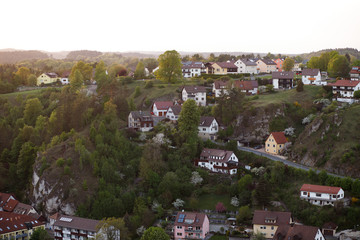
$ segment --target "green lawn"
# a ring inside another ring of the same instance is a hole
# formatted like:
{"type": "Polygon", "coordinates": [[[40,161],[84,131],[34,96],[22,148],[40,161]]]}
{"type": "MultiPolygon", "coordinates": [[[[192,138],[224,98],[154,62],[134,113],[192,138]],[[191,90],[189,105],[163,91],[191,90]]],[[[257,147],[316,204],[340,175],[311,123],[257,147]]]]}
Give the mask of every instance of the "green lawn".
{"type": "MultiPolygon", "coordinates": [[[[194,209],[204,209],[215,210],[215,207],[218,202],[222,202],[228,211],[229,210],[234,211],[238,209],[230,204],[231,198],[227,195],[208,194],[204,194],[199,197],[197,203],[192,205],[191,207],[194,209]]],[[[190,208],[189,203],[189,201],[186,201],[186,205],[185,206],[186,208],[190,208]]]]}
{"type": "Polygon", "coordinates": [[[304,87],[304,91],[300,92],[297,92],[296,89],[286,90],[282,91],[278,91],[274,93],[268,94],[259,95],[259,99],[254,100],[250,101],[256,106],[266,106],[270,104],[292,103],[296,102],[296,101],[302,104],[311,102],[312,103],[316,98],[316,96],[318,92],[321,88],[321,86],[315,86],[305,85],[304,87]]]}

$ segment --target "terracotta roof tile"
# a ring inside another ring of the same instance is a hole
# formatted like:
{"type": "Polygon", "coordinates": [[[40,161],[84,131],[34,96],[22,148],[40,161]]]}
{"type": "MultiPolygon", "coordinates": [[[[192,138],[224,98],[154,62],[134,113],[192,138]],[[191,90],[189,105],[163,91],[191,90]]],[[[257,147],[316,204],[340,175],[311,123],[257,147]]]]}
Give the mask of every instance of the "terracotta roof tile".
{"type": "Polygon", "coordinates": [[[274,239],[277,240],[283,239],[286,240],[315,240],[316,235],[320,228],[316,227],[303,225],[299,225],[295,224],[295,225],[280,225],[275,233],[274,239]]]}
{"type": "Polygon", "coordinates": [[[284,143],[288,142],[283,132],[272,132],[271,134],[274,138],[277,144],[284,144],[284,143]]]}
{"type": "Polygon", "coordinates": [[[300,190],[301,191],[313,192],[322,193],[337,194],[341,189],[340,187],[324,186],[319,185],[303,184],[300,190]]]}
{"type": "Polygon", "coordinates": [[[0,235],[11,232],[28,229],[32,227],[40,226],[46,224],[43,222],[39,221],[32,217],[27,215],[22,215],[9,212],[0,211],[0,235]]]}
{"type": "Polygon", "coordinates": [[[348,87],[353,87],[357,86],[360,82],[360,81],[348,80],[338,80],[334,83],[327,84],[330,86],[348,87]]]}
{"type": "Polygon", "coordinates": [[[176,217],[174,225],[177,226],[188,226],[199,227],[203,226],[204,221],[207,216],[205,213],[189,212],[178,212],[176,217]],[[184,220],[179,220],[182,219],[184,220]]]}
{"type": "Polygon", "coordinates": [[[166,110],[171,106],[173,106],[173,102],[171,101],[158,101],[153,103],[155,104],[153,105],[156,105],[157,109],[160,110],[166,110]]]}
{"type": "Polygon", "coordinates": [[[3,208],[5,211],[12,212],[16,206],[19,202],[19,201],[12,199],[10,199],[3,208]]]}

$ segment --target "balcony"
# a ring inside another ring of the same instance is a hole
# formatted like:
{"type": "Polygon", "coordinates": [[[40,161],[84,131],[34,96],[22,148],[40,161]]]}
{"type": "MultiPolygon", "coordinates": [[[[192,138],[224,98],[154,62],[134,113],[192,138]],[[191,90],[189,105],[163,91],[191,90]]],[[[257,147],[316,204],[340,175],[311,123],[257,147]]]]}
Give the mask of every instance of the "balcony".
{"type": "Polygon", "coordinates": [[[16,239],[21,238],[27,237],[29,235],[26,233],[22,233],[24,234],[20,234],[16,235],[16,239]]]}
{"type": "Polygon", "coordinates": [[[189,229],[185,229],[185,232],[196,233],[202,233],[202,230],[189,229]]]}
{"type": "Polygon", "coordinates": [[[302,196],[299,198],[307,200],[313,200],[326,201],[333,202],[338,200],[342,200],[340,198],[336,199],[337,198],[330,198],[316,197],[312,197],[302,196]]]}

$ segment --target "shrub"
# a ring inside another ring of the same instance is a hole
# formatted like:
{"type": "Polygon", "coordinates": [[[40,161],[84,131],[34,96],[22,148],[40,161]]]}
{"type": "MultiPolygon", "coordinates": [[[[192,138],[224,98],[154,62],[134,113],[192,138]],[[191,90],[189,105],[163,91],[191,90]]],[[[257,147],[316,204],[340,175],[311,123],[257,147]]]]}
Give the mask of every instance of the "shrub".
{"type": "Polygon", "coordinates": [[[137,97],[140,96],[141,92],[140,88],[138,85],[135,89],[134,96],[135,99],[137,97]]]}
{"type": "Polygon", "coordinates": [[[70,175],[71,171],[70,172],[70,167],[69,166],[65,166],[64,169],[64,174],[66,175],[70,175]]]}
{"type": "Polygon", "coordinates": [[[56,161],[56,165],[59,167],[63,167],[65,163],[65,159],[63,158],[58,158],[56,161]]]}
{"type": "Polygon", "coordinates": [[[145,83],[145,87],[143,88],[149,89],[147,88],[152,88],[153,86],[153,81],[147,80],[145,83]]]}

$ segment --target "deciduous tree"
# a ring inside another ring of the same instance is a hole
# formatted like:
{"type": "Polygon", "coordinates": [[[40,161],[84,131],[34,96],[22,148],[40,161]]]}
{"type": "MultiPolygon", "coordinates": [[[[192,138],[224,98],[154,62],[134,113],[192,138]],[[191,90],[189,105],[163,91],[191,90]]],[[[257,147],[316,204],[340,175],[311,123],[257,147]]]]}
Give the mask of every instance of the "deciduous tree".
{"type": "Polygon", "coordinates": [[[151,227],[145,231],[141,238],[141,240],[170,240],[170,238],[162,228],[158,227],[151,227]]]}
{"type": "Polygon", "coordinates": [[[43,106],[39,99],[37,98],[31,98],[26,101],[26,103],[24,111],[24,117],[25,123],[29,125],[34,126],[37,118],[42,112],[43,108],[43,106]]]}
{"type": "Polygon", "coordinates": [[[283,68],[281,68],[285,71],[291,71],[294,66],[295,61],[294,60],[294,59],[288,57],[288,58],[285,59],[283,63],[283,68]]]}
{"type": "Polygon", "coordinates": [[[140,60],[136,67],[134,74],[135,79],[141,79],[145,78],[145,67],[143,62],[141,61],[140,60]]]}
{"type": "Polygon", "coordinates": [[[180,54],[175,50],[171,50],[173,51],[167,51],[159,56],[158,60],[159,64],[159,68],[155,73],[158,79],[168,83],[173,83],[182,78],[182,71],[181,66],[182,68],[181,58],[180,54]]]}
{"type": "Polygon", "coordinates": [[[130,235],[128,230],[123,219],[121,218],[115,218],[111,217],[113,218],[106,218],[100,221],[98,225],[96,227],[98,233],[96,235],[96,240],[118,240],[116,239],[128,240],[130,239],[130,235]]]}
{"type": "Polygon", "coordinates": [[[348,75],[350,70],[350,66],[349,62],[345,56],[341,55],[335,55],[329,62],[328,67],[328,71],[330,76],[333,77],[347,77],[348,75]]]}

